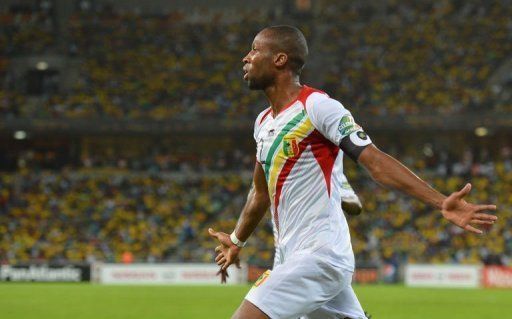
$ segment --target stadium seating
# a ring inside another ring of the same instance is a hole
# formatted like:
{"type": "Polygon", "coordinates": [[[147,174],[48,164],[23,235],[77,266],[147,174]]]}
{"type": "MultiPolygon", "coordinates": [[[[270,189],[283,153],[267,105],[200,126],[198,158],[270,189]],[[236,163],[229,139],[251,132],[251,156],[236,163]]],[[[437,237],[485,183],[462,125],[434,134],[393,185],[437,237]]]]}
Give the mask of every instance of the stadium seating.
{"type": "MultiPolygon", "coordinates": [[[[242,178],[240,171],[194,174],[168,171],[154,174],[149,170],[135,171],[96,168],[91,169],[46,171],[24,170],[16,174],[3,174],[0,179],[0,263],[47,262],[59,263],[72,262],[112,261],[121,262],[124,253],[131,252],[135,261],[146,262],[181,261],[212,261],[214,242],[208,238],[207,227],[228,231],[233,228],[249,188],[250,171],[242,178]]],[[[499,212],[500,220],[485,237],[462,233],[460,229],[446,222],[431,208],[393,192],[379,187],[351,164],[346,173],[363,202],[364,214],[349,219],[357,263],[378,265],[385,262],[473,263],[486,261],[493,256],[499,256],[498,263],[510,263],[512,255],[511,212],[512,159],[508,150],[503,148],[502,155],[494,159],[486,158],[476,159],[466,154],[454,160],[440,159],[428,162],[423,159],[411,163],[416,170],[439,190],[445,193],[456,191],[467,181],[471,181],[475,189],[469,198],[478,203],[495,202],[500,203],[499,212]]],[[[272,263],[273,243],[270,219],[266,217],[244,251],[244,257],[252,264],[267,266],[272,263]]]]}
{"type": "MultiPolygon", "coordinates": [[[[260,95],[250,92],[241,81],[241,59],[248,50],[253,37],[262,25],[279,21],[271,12],[249,12],[229,20],[218,14],[207,20],[191,20],[186,14],[177,12],[160,16],[118,12],[109,7],[108,11],[77,11],[67,22],[68,35],[63,41],[57,42],[52,22],[47,13],[36,12],[30,15],[3,14],[0,24],[2,32],[0,74],[8,83],[10,65],[9,57],[27,53],[36,54],[52,50],[80,63],[70,64],[77,78],[70,87],[57,93],[49,92],[40,101],[43,107],[27,108],[20,97],[24,90],[4,84],[1,93],[4,101],[0,107],[0,112],[17,117],[143,119],[163,120],[172,119],[222,118],[231,120],[252,119],[267,104],[260,95]]],[[[311,46],[310,66],[316,69],[306,69],[305,80],[310,79],[356,112],[371,115],[394,115],[430,113],[448,114],[487,111],[494,108],[503,111],[511,109],[511,99],[498,102],[491,86],[486,81],[509,57],[512,47],[508,23],[512,8],[500,2],[484,2],[477,4],[449,1],[442,5],[415,1],[385,3],[378,10],[371,5],[352,2],[321,1],[320,12],[308,20],[290,20],[305,31],[311,46]]]]}
{"type": "Polygon", "coordinates": [[[325,86],[337,97],[351,105],[357,106],[362,112],[374,115],[432,113],[449,114],[465,112],[482,112],[502,107],[496,103],[487,80],[500,65],[509,58],[512,48],[508,17],[512,13],[510,5],[499,2],[489,2],[469,3],[457,1],[446,1],[441,4],[427,1],[410,1],[390,2],[378,10],[356,2],[341,6],[334,1],[323,14],[328,25],[327,29],[321,36],[322,45],[318,47],[323,56],[331,57],[326,66],[329,72],[325,86]]]}
{"type": "MultiPolygon", "coordinates": [[[[261,94],[249,91],[241,79],[242,57],[247,53],[255,33],[265,25],[283,22],[275,11],[242,12],[235,17],[207,12],[192,16],[179,12],[157,15],[123,11],[108,6],[108,10],[78,10],[61,24],[56,24],[53,11],[36,8],[0,12],[0,123],[16,119],[84,119],[90,122],[90,131],[61,142],[76,149],[84,146],[80,139],[94,132],[94,119],[159,121],[178,120],[187,123],[205,119],[234,123],[241,120],[252,120],[267,103],[261,94]],[[23,79],[14,73],[22,57],[54,54],[69,62],[65,71],[69,82],[58,91],[44,91],[41,96],[27,96],[23,79]]],[[[71,155],[59,156],[46,143],[47,135],[33,136],[34,144],[16,144],[6,128],[0,138],[11,143],[0,151],[0,263],[123,261],[123,255],[131,255],[136,262],[212,261],[214,241],[209,240],[206,230],[210,226],[223,231],[231,231],[248,192],[253,155],[243,147],[236,149],[213,140],[207,142],[217,149],[213,152],[156,147],[149,152],[138,150],[129,156],[121,156],[112,148],[106,152],[77,150],[71,155]]],[[[302,28],[309,42],[312,55],[304,75],[306,83],[314,82],[363,118],[391,115],[435,114],[442,117],[460,113],[512,112],[511,99],[498,99],[487,79],[512,56],[511,7],[500,1],[475,2],[453,1],[383,1],[380,5],[351,1],[320,0],[312,16],[285,20],[302,28]]],[[[429,207],[377,186],[361,171],[349,165],[346,175],[363,201],[364,214],[349,219],[357,263],[365,264],[417,262],[462,263],[486,262],[510,264],[512,256],[512,159],[510,149],[492,150],[487,154],[469,150],[460,155],[437,153],[432,157],[419,158],[416,149],[401,144],[400,159],[444,193],[456,191],[467,181],[471,181],[476,189],[470,198],[478,203],[498,202],[500,220],[485,238],[464,233],[444,220],[429,207]]],[[[266,217],[244,251],[244,257],[252,264],[267,266],[272,262],[273,241],[270,220],[266,217]]],[[[122,146],[134,142],[126,138],[122,146]]]]}

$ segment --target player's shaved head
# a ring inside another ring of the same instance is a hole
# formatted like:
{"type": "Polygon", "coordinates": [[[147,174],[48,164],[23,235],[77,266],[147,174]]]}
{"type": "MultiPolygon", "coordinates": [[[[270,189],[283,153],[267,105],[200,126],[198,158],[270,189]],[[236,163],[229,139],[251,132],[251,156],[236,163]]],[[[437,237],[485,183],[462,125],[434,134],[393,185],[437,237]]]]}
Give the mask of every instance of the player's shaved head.
{"type": "Polygon", "coordinates": [[[305,64],[308,54],[308,49],[307,42],[302,32],[298,29],[292,26],[286,25],[279,25],[265,28],[259,33],[268,35],[268,40],[270,40],[272,49],[274,53],[284,52],[288,57],[288,62],[287,64],[295,74],[300,75],[301,72],[305,64]]]}

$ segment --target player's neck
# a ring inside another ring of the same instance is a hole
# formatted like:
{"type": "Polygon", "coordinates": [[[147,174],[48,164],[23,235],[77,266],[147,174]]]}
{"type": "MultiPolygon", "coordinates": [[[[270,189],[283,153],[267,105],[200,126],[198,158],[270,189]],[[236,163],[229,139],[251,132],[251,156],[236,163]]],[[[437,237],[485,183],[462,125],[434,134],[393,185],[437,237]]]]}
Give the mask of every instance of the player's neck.
{"type": "Polygon", "coordinates": [[[272,86],[266,88],[264,91],[270,103],[272,113],[274,117],[278,115],[281,111],[284,108],[297,99],[303,86],[302,86],[297,78],[292,81],[288,81],[284,83],[275,82],[277,83],[272,86]]]}

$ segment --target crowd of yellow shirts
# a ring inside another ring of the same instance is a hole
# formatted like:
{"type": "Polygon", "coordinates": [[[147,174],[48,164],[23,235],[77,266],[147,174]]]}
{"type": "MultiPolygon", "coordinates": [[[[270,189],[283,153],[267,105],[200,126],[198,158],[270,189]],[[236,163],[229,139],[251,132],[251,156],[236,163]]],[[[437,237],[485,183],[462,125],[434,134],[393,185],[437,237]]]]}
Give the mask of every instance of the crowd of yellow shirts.
{"type": "MultiPolygon", "coordinates": [[[[208,226],[228,232],[233,229],[247,195],[251,174],[242,175],[238,172],[204,173],[191,178],[186,174],[174,174],[122,171],[109,169],[97,170],[70,170],[38,172],[27,170],[0,175],[0,263],[44,262],[57,263],[71,262],[90,263],[96,261],[121,262],[123,254],[129,252],[138,262],[212,262],[215,242],[207,234],[208,226]]],[[[483,263],[489,255],[497,255],[505,263],[509,263],[512,256],[512,196],[512,163],[509,159],[472,164],[468,171],[457,174],[442,174],[430,169],[416,170],[436,188],[446,194],[458,190],[467,181],[473,182],[474,190],[467,200],[479,203],[497,203],[500,221],[484,236],[468,234],[443,220],[439,212],[417,201],[378,186],[363,172],[349,165],[347,176],[363,203],[364,211],[362,215],[348,218],[354,251],[359,264],[380,264],[386,262],[483,263]],[[483,164],[493,169],[484,171],[480,169],[483,164]]],[[[242,257],[252,264],[267,265],[272,264],[273,240],[270,219],[268,214],[251,237],[242,257]]],[[[414,164],[415,169],[423,166],[421,159],[414,164]]]]}
{"type": "MultiPolygon", "coordinates": [[[[0,113],[1,118],[15,117],[145,119],[153,120],[219,118],[230,120],[252,119],[265,105],[262,95],[248,90],[242,80],[241,59],[249,50],[254,34],[272,21],[271,12],[243,13],[238,19],[225,20],[219,15],[210,20],[191,22],[181,13],[157,16],[128,13],[76,13],[67,22],[68,37],[56,41],[55,26],[48,15],[40,12],[22,14],[0,13],[0,113]],[[43,95],[37,107],[28,108],[26,98],[10,73],[12,59],[24,55],[51,52],[67,55],[75,63],[77,81],[58,94],[43,95]]],[[[311,48],[310,62],[319,70],[305,70],[305,81],[312,79],[356,113],[368,113],[376,115],[430,113],[449,114],[468,111],[511,112],[510,101],[498,101],[488,78],[512,53],[511,24],[512,8],[498,1],[471,3],[456,1],[388,1],[378,10],[357,2],[323,0],[318,13],[307,19],[292,22],[304,31],[311,48]]],[[[137,173],[102,168],[101,159],[86,170],[60,170],[44,172],[28,170],[0,175],[0,263],[121,261],[124,253],[132,253],[135,261],[212,261],[214,243],[208,237],[206,229],[211,226],[224,231],[232,231],[249,187],[249,180],[221,165],[223,171],[212,176],[207,172],[192,181],[174,174],[153,176],[148,166],[142,165],[137,173]]],[[[449,174],[430,169],[421,161],[414,163],[416,170],[444,194],[457,190],[467,181],[473,181],[474,189],[470,199],[480,203],[498,203],[500,220],[485,237],[459,233],[459,229],[446,223],[433,209],[375,185],[356,169],[350,168],[346,174],[364,203],[364,215],[349,218],[354,249],[359,263],[378,263],[394,260],[420,262],[450,262],[467,263],[483,261],[490,255],[499,255],[508,264],[512,255],[511,193],[512,171],[510,159],[495,159],[449,174]]],[[[270,219],[265,218],[242,255],[251,263],[271,265],[273,242],[270,219]]],[[[172,159],[155,158],[150,166],[160,172],[181,164],[172,159]]]]}
{"type": "Polygon", "coordinates": [[[325,86],[343,101],[360,108],[361,112],[379,115],[391,115],[426,113],[450,114],[464,112],[481,112],[493,110],[504,112],[512,110],[512,103],[510,99],[498,102],[494,90],[501,90],[490,85],[489,78],[510,56],[512,49],[512,36],[510,19],[512,7],[499,1],[478,2],[444,1],[439,2],[423,1],[390,1],[381,7],[380,12],[376,9],[366,15],[362,11],[364,6],[356,2],[342,8],[332,0],[323,14],[329,26],[322,36],[322,43],[317,49],[326,57],[328,74],[325,86]]]}
{"type": "MultiPolygon", "coordinates": [[[[175,12],[158,16],[127,12],[119,13],[114,12],[75,12],[66,23],[67,36],[59,41],[47,19],[37,19],[38,13],[21,18],[5,13],[0,20],[0,28],[11,31],[0,33],[0,48],[4,47],[0,60],[0,76],[5,77],[11,58],[21,54],[46,52],[49,48],[70,58],[69,71],[74,74],[72,83],[59,91],[46,94],[39,102],[39,107],[27,107],[19,99],[21,89],[0,86],[0,112],[20,117],[142,119],[152,120],[218,118],[234,121],[241,119],[252,119],[267,105],[260,94],[248,90],[242,80],[242,58],[249,50],[254,36],[263,27],[281,20],[272,11],[242,12],[235,19],[231,16],[206,12],[203,19],[192,21],[185,13],[175,12]]],[[[482,112],[490,110],[505,112],[512,110],[511,100],[499,98],[502,87],[489,83],[491,76],[509,58],[512,47],[510,19],[512,7],[498,1],[475,3],[444,1],[436,4],[423,1],[388,1],[379,6],[354,2],[341,3],[326,0],[318,2],[316,13],[309,18],[286,20],[302,29],[309,42],[311,50],[303,81],[316,85],[338,99],[356,113],[367,113],[377,115],[393,115],[427,113],[451,114],[463,112],[482,112]]]]}

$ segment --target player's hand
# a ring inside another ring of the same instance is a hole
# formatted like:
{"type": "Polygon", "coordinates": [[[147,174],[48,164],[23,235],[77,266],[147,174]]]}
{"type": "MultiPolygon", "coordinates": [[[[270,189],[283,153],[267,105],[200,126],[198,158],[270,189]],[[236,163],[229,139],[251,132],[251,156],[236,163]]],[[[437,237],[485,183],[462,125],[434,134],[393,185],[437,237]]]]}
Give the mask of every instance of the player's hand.
{"type": "Polygon", "coordinates": [[[496,205],[476,205],[466,202],[463,198],[471,191],[471,184],[467,183],[460,191],[453,193],[442,202],[442,213],[444,217],[454,224],[467,231],[482,235],[482,230],[475,227],[477,225],[488,227],[496,222],[497,216],[486,213],[488,211],[492,211],[496,210],[496,205]]]}
{"type": "Polygon", "coordinates": [[[239,269],[240,265],[240,261],[238,256],[241,248],[235,245],[231,240],[229,235],[225,233],[221,232],[216,232],[211,228],[207,231],[209,231],[210,236],[217,239],[220,245],[215,248],[217,255],[215,260],[218,265],[221,266],[221,271],[225,271],[231,264],[235,263],[239,269]]]}
{"type": "Polygon", "coordinates": [[[216,275],[219,276],[220,274],[221,278],[221,284],[223,284],[227,282],[227,278],[229,277],[228,271],[226,270],[219,269],[216,275]]]}
{"type": "MultiPolygon", "coordinates": [[[[216,275],[220,275],[221,277],[221,283],[223,284],[227,282],[227,277],[228,279],[229,275],[227,268],[226,270],[222,270],[222,268],[220,268],[216,275]]],[[[235,264],[238,269],[240,269],[241,268],[239,258],[235,264]]]]}

